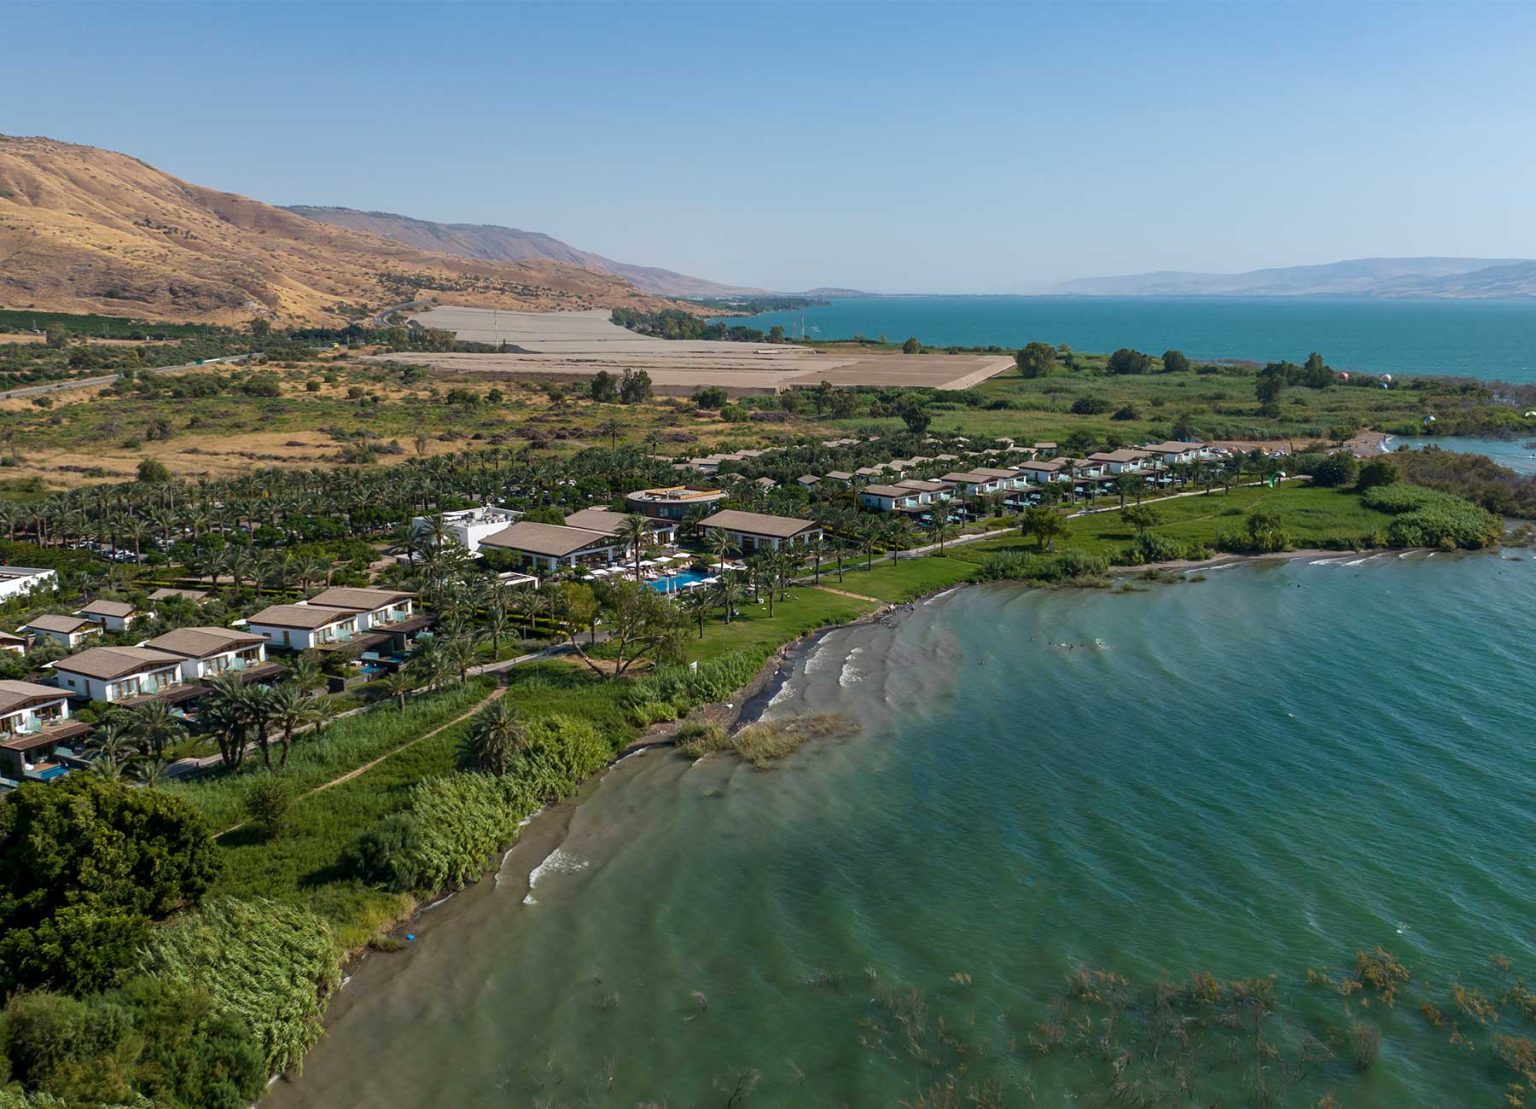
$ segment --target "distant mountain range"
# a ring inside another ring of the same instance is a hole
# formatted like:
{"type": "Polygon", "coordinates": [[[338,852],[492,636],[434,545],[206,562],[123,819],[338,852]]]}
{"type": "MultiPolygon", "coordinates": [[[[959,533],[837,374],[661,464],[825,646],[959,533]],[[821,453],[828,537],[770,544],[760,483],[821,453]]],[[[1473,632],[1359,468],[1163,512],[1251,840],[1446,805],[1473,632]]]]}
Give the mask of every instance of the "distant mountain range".
{"type": "Polygon", "coordinates": [[[729,285],[660,268],[619,262],[565,243],[546,234],[496,225],[433,222],[397,214],[340,207],[295,205],[286,210],[309,219],[394,240],[422,250],[496,262],[550,261],[576,266],[589,271],[622,277],[641,291],[661,296],[702,298],[765,295],[768,290],[729,285]]]}
{"type": "Polygon", "coordinates": [[[289,323],[337,323],[355,317],[359,303],[374,307],[429,299],[472,306],[548,310],[626,306],[648,308],[677,307],[677,302],[642,291],[616,274],[590,271],[563,259],[490,260],[433,252],[382,237],[319,222],[239,195],[212,190],[176,178],[126,154],[44,138],[0,137],[0,307],[131,316],[142,319],[237,323],[258,315],[289,323]]]}
{"type": "Polygon", "coordinates": [[[1419,297],[1455,299],[1536,298],[1536,261],[1520,259],[1430,258],[1357,259],[1328,264],[1267,269],[1231,274],[1167,271],[1127,276],[1074,279],[1046,290],[1057,295],[1118,296],[1351,296],[1396,298],[1419,297]]]}

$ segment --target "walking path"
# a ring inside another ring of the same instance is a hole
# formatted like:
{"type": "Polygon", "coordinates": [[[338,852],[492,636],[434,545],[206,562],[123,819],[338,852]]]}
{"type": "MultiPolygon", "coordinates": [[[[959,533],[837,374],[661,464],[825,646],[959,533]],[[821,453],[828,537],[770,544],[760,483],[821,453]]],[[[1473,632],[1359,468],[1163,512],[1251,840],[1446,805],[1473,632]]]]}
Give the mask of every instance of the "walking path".
{"type": "MultiPolygon", "coordinates": [[[[398,746],[378,757],[337,777],[294,796],[293,801],[299,801],[358,777],[395,755],[472,718],[506,693],[506,688],[499,687],[467,711],[438,727],[398,746]]],[[[217,839],[243,828],[250,821],[242,821],[217,833],[217,839]]]]}
{"type": "Polygon", "coordinates": [[[812,587],[827,593],[873,603],[880,604],[885,603],[879,598],[874,597],[824,585],[813,585],[812,587]]]}

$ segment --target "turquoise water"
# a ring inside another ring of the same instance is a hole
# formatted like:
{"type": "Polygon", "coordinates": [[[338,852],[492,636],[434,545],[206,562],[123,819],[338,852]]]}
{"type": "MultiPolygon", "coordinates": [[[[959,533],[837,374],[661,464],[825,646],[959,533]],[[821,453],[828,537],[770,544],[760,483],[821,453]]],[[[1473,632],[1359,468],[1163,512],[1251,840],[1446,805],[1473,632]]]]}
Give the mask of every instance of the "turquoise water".
{"type": "Polygon", "coordinates": [[[652,588],[662,593],[674,593],[682,591],[691,583],[701,581],[710,576],[707,572],[695,570],[684,570],[651,582],[652,588]]]}
{"type": "Polygon", "coordinates": [[[1393,437],[1384,444],[1389,451],[1405,446],[1413,450],[1430,445],[1451,451],[1486,455],[1495,462],[1520,474],[1536,474],[1536,447],[1530,446],[1531,439],[1524,437],[1513,440],[1495,440],[1473,437],[1407,438],[1393,437]]]}
{"type": "MultiPolygon", "coordinates": [[[[898,1105],[953,1073],[1004,1084],[1004,1105],[1138,1104],[1111,1094],[1112,1070],[1100,1049],[1044,1055],[1031,1044],[1074,967],[1108,968],[1141,984],[1205,969],[1219,976],[1275,976],[1283,1012],[1264,1033],[1281,1051],[1262,1071],[1243,1062],[1246,1034],[1192,1031],[1189,1068],[1201,1096],[1179,1104],[1251,1104],[1261,1078],[1281,1105],[1313,1105],[1329,1089],[1347,1106],[1500,1105],[1504,1080],[1481,1027],[1460,1019],[1476,1050],[1453,1048],[1416,1013],[1421,992],[1446,1008],[1451,976],[1483,981],[1491,952],[1536,969],[1529,911],[1536,898],[1530,672],[1536,622],[1536,562],[1492,556],[1386,555],[1228,568],[1203,581],[1122,591],[1029,592],[1002,585],[961,589],[922,605],[900,624],[835,631],[795,664],[767,716],[836,711],[863,724],[852,738],[813,741],[771,771],[716,754],[695,765],[661,751],[621,762],[576,810],[556,850],[507,859],[499,876],[423,915],[406,954],[370,957],[356,972],[302,1078],[274,1087],[271,1106],[726,1105],[733,1090],[752,1087],[742,1106],[898,1105]],[[1352,1005],[1304,981],[1306,967],[1336,968],[1380,943],[1414,973],[1395,1007],[1352,1005]],[[1379,1063],[1358,1075],[1328,1031],[1361,1020],[1384,1032],[1379,1063]]],[[[1184,1056],[1167,1042],[1154,1063],[1144,1044],[1128,1055],[1127,1080],[1145,1084],[1184,1056]]],[[[1503,1031],[1531,1033],[1520,1017],[1505,1017],[1503,1031]]],[[[1136,1044],[1134,1013],[1115,1025],[1136,1044]]]]}
{"type": "MultiPolygon", "coordinates": [[[[808,335],[814,338],[884,337],[896,343],[913,334],[930,345],[999,345],[1013,349],[1036,339],[1088,352],[1108,352],[1125,345],[1157,354],[1173,347],[1192,357],[1303,361],[1310,351],[1321,351],[1335,368],[1380,373],[1445,373],[1520,382],[1536,382],[1536,301],[1379,300],[1324,298],[1154,298],[930,296],[843,299],[804,311],[808,335]]],[[[795,334],[799,315],[780,311],[741,321],[765,329],[778,322],[795,334]]]]}

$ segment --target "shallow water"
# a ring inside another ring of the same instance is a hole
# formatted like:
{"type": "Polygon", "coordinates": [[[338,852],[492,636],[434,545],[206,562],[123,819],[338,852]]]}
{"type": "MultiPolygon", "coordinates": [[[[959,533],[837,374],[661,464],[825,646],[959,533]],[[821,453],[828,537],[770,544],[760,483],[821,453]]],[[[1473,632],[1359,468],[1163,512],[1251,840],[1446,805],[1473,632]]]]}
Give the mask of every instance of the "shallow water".
{"type": "MultiPolygon", "coordinates": [[[[1377,300],[1352,298],[911,296],[845,298],[807,309],[803,315],[809,338],[884,337],[897,343],[912,335],[932,345],[999,345],[1012,349],[1036,339],[1086,352],[1107,352],[1125,346],[1159,354],[1172,347],[1194,358],[1303,361],[1311,351],[1320,351],[1336,369],[1384,373],[1441,373],[1520,382],[1536,381],[1536,301],[1377,300]]],[[[777,312],[740,321],[765,330],[777,323],[798,336],[800,313],[777,312]]]]}
{"type": "Polygon", "coordinates": [[[1471,437],[1400,438],[1394,436],[1384,442],[1383,450],[1393,451],[1403,447],[1415,449],[1431,446],[1450,451],[1485,455],[1498,464],[1523,475],[1536,474],[1536,446],[1532,446],[1533,438],[1527,435],[1514,440],[1499,440],[1471,437]]]}
{"type": "MultiPolygon", "coordinates": [[[[961,1044],[972,1076],[1007,1082],[1010,1104],[1109,1104],[1104,1065],[1037,1053],[1028,1043],[1074,966],[1107,967],[1141,981],[1206,969],[1222,976],[1271,975],[1314,1021],[1342,1020],[1338,999],[1303,985],[1305,968],[1343,965],[1361,947],[1390,947],[1423,982],[1477,969],[1493,951],[1536,968],[1528,915],[1536,890],[1528,849],[1534,824],[1530,668],[1536,612],[1536,563],[1493,556],[1387,555],[1240,566],[1195,582],[1129,591],[1030,592],[1000,585],[962,589],[923,605],[901,624],[834,631],[796,665],[767,715],[840,711],[865,725],[855,737],[810,743],[774,770],[755,770],[720,754],[693,765],[666,751],[621,762],[579,807],[528,898],[522,881],[486,882],[424,916],[408,953],[363,962],[302,1078],[273,1088],[271,1106],[722,1105],[738,1084],[755,1087],[743,1105],[895,1105],[955,1069],[961,1044]],[[903,1019],[926,1030],[914,1052],[903,1019]]],[[[1404,1002],[1365,1013],[1387,1033],[1380,1064],[1363,1077],[1336,1062],[1313,1065],[1279,1103],[1310,1106],[1329,1088],[1348,1106],[1499,1105],[1503,1080],[1486,1049],[1457,1052],[1404,1002]]],[[[1226,1104],[1246,1104],[1249,1076],[1201,1071],[1226,1104]]],[[[524,875],[551,854],[547,844],[504,867],[524,875]]]]}

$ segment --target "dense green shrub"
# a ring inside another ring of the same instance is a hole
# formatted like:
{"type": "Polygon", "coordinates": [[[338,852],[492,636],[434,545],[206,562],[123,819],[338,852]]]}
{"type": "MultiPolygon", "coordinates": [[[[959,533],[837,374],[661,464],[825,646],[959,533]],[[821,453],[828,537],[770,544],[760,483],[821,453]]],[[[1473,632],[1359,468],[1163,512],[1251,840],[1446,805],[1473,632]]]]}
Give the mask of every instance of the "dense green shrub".
{"type": "Polygon", "coordinates": [[[1416,485],[1401,482],[1372,488],[1361,494],[1361,501],[1368,507],[1389,513],[1395,517],[1387,529],[1387,540],[1391,546],[1478,549],[1497,542],[1501,531],[1499,520],[1489,512],[1456,495],[1416,485]]]}
{"type": "Polygon", "coordinates": [[[1360,472],[1360,464],[1355,455],[1347,451],[1339,451],[1329,454],[1321,460],[1311,472],[1313,484],[1321,487],[1338,488],[1355,484],[1360,472]]]}
{"type": "Polygon", "coordinates": [[[609,762],[615,747],[589,720],[555,714],[529,723],[527,745],[512,758],[505,775],[458,773],[426,779],[412,786],[406,811],[387,817],[363,834],[349,856],[349,863],[363,880],[394,890],[434,890],[472,882],[482,874],[491,855],[514,840],[520,822],[544,805],[570,795],[584,779],[609,762]]]}
{"type": "Polygon", "coordinates": [[[1165,535],[1148,531],[1142,533],[1128,546],[1116,555],[1115,562],[1121,565],[1141,565],[1187,559],[1202,559],[1210,556],[1209,549],[1197,544],[1189,544],[1165,535]]]}
{"type": "Polygon", "coordinates": [[[630,720],[639,727],[648,727],[654,724],[668,722],[676,719],[679,711],[672,703],[665,701],[647,701],[631,706],[629,713],[630,720]]]}
{"type": "MultiPolygon", "coordinates": [[[[374,855],[373,879],[385,888],[431,890],[466,884],[480,877],[491,854],[512,841],[520,821],[538,808],[537,796],[530,784],[515,775],[497,776],[474,773],[456,773],[423,780],[410,789],[410,807],[403,816],[414,828],[401,838],[399,849],[387,855],[374,855]]],[[[377,826],[364,836],[378,838],[377,826]]]]}
{"type": "Polygon", "coordinates": [[[81,1000],[43,991],[17,994],[0,1014],[0,1061],[8,1062],[11,1077],[31,1092],[32,1100],[1,1101],[0,1105],[49,1105],[54,1096],[71,1105],[147,1103],[217,1109],[242,1109],[261,1095],[268,1074],[251,1028],[235,1015],[220,1010],[210,993],[185,985],[141,975],[119,990],[81,1000]]]}
{"type": "Polygon", "coordinates": [[[167,983],[207,991],[219,1011],[237,1016],[249,1026],[260,1051],[264,1073],[279,1073],[297,1065],[321,1034],[325,1000],[341,983],[339,955],[330,927],[321,918],[305,910],[276,902],[221,898],[210,902],[199,912],[155,930],[146,948],[143,970],[167,983]]]}
{"type": "Polygon", "coordinates": [[[1108,563],[1104,558],[1087,554],[1079,550],[1070,549],[1057,554],[1046,554],[1011,551],[1002,551],[991,554],[972,575],[975,581],[1001,581],[1010,580],[1043,583],[1087,583],[1102,580],[1107,573],[1108,563]]]}
{"type": "Polygon", "coordinates": [[[627,700],[632,706],[658,702],[670,703],[680,714],[697,706],[724,699],[752,680],[763,663],[765,656],[757,651],[737,650],[691,665],[663,665],[633,681],[627,700]]]}
{"type": "Polygon", "coordinates": [[[146,790],[87,774],[75,774],[56,784],[26,783],[0,806],[0,993],[23,987],[57,988],[81,995],[115,985],[134,962],[151,922],[199,900],[218,872],[219,862],[207,821],[192,806],[162,790],[146,790]]]}

